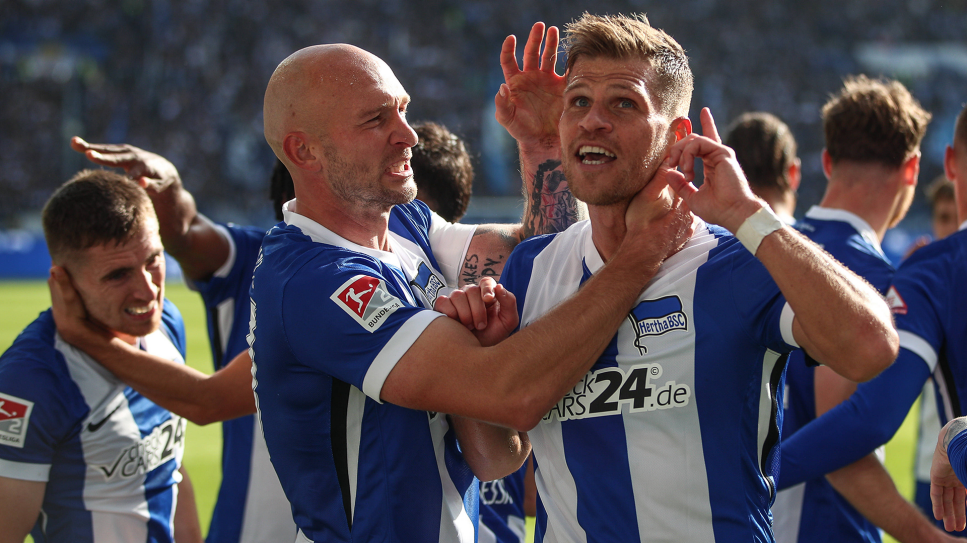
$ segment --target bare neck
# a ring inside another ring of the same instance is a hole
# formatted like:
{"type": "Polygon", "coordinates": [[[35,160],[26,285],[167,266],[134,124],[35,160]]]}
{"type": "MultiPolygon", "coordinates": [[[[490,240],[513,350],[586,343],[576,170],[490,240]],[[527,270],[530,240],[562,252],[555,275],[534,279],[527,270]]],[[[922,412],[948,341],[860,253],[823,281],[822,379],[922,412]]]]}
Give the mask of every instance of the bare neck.
{"type": "Polygon", "coordinates": [[[388,224],[391,208],[383,210],[355,205],[332,198],[323,198],[301,197],[297,195],[293,211],[314,221],[347,240],[367,248],[389,251],[388,236],[388,224]]]}
{"type": "Polygon", "coordinates": [[[831,172],[826,193],[820,204],[824,208],[845,210],[858,216],[871,225],[881,243],[890,225],[891,221],[896,215],[897,209],[901,204],[902,197],[897,189],[898,181],[895,177],[896,173],[884,168],[861,165],[841,165],[831,172]]]}

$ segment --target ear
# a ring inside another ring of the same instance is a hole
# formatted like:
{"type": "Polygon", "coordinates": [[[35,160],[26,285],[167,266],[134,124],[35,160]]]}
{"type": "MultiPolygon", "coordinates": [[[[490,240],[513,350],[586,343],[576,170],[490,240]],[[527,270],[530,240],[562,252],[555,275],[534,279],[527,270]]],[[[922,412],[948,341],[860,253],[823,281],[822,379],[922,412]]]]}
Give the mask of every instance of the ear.
{"type": "Polygon", "coordinates": [[[957,156],[955,150],[951,145],[947,145],[945,150],[944,161],[944,167],[945,177],[950,181],[956,183],[957,161],[957,156]]]}
{"type": "Polygon", "coordinates": [[[903,183],[906,185],[915,185],[917,184],[920,167],[919,165],[921,156],[921,152],[918,150],[901,165],[901,169],[903,177],[903,183]]]}
{"type": "Polygon", "coordinates": [[[690,119],[686,117],[680,117],[673,120],[670,127],[675,138],[674,143],[683,139],[691,133],[692,133],[692,127],[690,119]]]}
{"type": "Polygon", "coordinates": [[[833,162],[831,157],[826,148],[824,148],[821,155],[822,166],[824,174],[828,180],[831,176],[831,170],[833,166],[833,162]]]}
{"type": "Polygon", "coordinates": [[[321,168],[321,164],[315,154],[311,145],[309,136],[303,132],[293,132],[286,134],[282,142],[282,149],[289,161],[295,166],[301,169],[309,171],[319,171],[321,168]]]}
{"type": "Polygon", "coordinates": [[[789,184],[789,188],[793,191],[797,191],[801,181],[801,161],[799,157],[796,157],[790,165],[787,171],[787,173],[789,184]]]}

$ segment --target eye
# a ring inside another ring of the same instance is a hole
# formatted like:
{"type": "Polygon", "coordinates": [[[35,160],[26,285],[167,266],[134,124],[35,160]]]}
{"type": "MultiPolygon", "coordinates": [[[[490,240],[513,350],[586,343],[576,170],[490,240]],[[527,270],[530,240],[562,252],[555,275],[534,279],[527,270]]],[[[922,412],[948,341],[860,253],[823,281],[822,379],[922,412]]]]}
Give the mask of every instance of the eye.
{"type": "Polygon", "coordinates": [[[163,256],[159,254],[155,254],[147,263],[147,267],[152,268],[160,266],[161,262],[162,262],[163,256]]]}
{"type": "Polygon", "coordinates": [[[573,99],[572,102],[576,107],[589,107],[590,103],[587,97],[580,96],[573,99]]]}
{"type": "Polygon", "coordinates": [[[618,108],[633,108],[635,107],[635,103],[631,100],[627,99],[620,99],[618,102],[618,108]]]}
{"type": "Polygon", "coordinates": [[[111,282],[119,281],[125,278],[128,273],[128,269],[120,269],[112,272],[105,276],[104,280],[111,282]]]}

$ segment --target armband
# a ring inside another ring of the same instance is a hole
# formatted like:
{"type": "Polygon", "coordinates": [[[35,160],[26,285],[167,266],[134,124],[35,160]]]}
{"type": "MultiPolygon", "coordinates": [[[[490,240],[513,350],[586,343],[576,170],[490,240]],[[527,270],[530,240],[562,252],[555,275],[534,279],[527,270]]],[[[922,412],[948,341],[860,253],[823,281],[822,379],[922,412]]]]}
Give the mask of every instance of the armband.
{"type": "Polygon", "coordinates": [[[783,228],[784,224],[774,213],[768,206],[764,206],[747,218],[738,229],[734,235],[754,256],[762,241],[766,236],[777,230],[783,228]]]}

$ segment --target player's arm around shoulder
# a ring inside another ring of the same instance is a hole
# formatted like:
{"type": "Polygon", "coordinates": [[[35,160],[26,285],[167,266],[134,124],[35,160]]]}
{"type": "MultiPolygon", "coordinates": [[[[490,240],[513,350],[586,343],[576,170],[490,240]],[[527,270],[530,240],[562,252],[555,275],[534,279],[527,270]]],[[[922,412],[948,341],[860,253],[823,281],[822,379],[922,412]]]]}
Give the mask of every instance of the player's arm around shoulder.
{"type": "Polygon", "coordinates": [[[767,269],[794,312],[792,330],[795,341],[814,358],[850,380],[867,381],[889,366],[898,354],[899,340],[889,309],[882,297],[874,288],[803,236],[779,221],[765,203],[753,195],[732,150],[722,144],[709,109],[704,107],[701,118],[704,136],[690,134],[670,147],[665,166],[681,170],[670,170],[668,181],[694,212],[708,222],[721,225],[736,235],[739,240],[767,269]],[[695,158],[703,160],[705,180],[700,189],[693,186],[695,158]]]}

